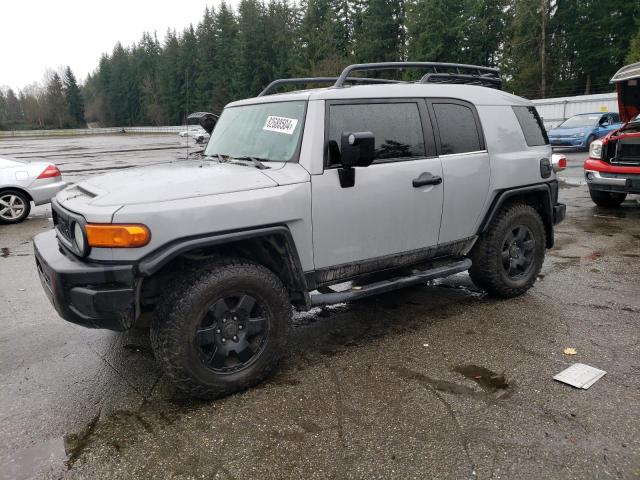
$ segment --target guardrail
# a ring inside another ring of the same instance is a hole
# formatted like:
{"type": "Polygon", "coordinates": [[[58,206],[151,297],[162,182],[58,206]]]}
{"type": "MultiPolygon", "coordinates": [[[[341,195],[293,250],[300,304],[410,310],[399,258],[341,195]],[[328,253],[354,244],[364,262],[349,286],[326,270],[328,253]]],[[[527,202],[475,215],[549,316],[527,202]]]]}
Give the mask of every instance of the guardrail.
{"type": "Polygon", "coordinates": [[[187,126],[177,126],[140,127],[120,127],[98,128],[72,129],[36,130],[22,130],[0,131],[0,139],[5,138],[28,137],[61,136],[103,135],[126,133],[149,134],[177,133],[186,130],[187,126]]]}

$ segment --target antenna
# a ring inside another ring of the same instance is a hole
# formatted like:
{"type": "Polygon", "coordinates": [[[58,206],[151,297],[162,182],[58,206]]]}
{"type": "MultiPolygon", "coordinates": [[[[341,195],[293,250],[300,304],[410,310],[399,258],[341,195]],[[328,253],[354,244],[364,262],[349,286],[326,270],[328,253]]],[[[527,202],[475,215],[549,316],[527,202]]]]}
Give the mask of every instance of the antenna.
{"type": "Polygon", "coordinates": [[[186,133],[187,142],[186,143],[186,158],[188,161],[189,155],[189,136],[190,138],[189,124],[187,118],[189,114],[189,87],[189,73],[187,68],[186,72],[186,109],[187,111],[185,115],[186,133]]]}

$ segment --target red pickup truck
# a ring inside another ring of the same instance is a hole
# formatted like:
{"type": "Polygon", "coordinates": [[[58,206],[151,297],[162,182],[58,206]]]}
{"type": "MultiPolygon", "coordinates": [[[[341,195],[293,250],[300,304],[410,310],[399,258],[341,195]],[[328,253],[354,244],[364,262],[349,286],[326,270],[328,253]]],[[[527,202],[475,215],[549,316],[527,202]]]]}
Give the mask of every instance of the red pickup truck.
{"type": "Polygon", "coordinates": [[[621,68],[610,81],[616,85],[620,116],[625,123],[623,127],[612,132],[602,139],[592,142],[589,153],[589,157],[584,164],[585,175],[592,200],[598,205],[606,207],[617,207],[625,200],[627,194],[640,194],[640,63],[635,63],[621,68]]]}

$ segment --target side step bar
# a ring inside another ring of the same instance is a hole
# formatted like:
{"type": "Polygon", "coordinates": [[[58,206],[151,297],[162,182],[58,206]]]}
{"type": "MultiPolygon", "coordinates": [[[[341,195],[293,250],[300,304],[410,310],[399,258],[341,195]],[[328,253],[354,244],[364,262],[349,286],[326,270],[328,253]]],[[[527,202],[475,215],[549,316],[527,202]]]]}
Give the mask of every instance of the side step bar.
{"type": "Polygon", "coordinates": [[[435,279],[445,277],[468,270],[472,264],[471,259],[465,258],[465,259],[446,265],[422,271],[409,276],[380,281],[363,286],[359,289],[350,289],[342,292],[320,293],[310,295],[311,303],[312,306],[330,305],[355,300],[390,291],[426,282],[435,279]]]}

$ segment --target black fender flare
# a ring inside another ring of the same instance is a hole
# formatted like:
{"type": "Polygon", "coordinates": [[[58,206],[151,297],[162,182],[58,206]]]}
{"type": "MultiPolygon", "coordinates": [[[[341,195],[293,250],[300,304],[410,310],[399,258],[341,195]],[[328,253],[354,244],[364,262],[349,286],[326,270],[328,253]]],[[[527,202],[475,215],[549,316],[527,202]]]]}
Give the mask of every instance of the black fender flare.
{"type": "Polygon", "coordinates": [[[307,287],[302,267],[292,234],[286,225],[271,225],[249,229],[228,231],[177,239],[148,254],[137,263],[137,271],[140,277],[148,277],[157,272],[171,261],[181,255],[190,251],[201,248],[227,245],[247,240],[271,237],[277,237],[282,239],[286,258],[278,259],[287,263],[286,266],[290,273],[293,285],[291,285],[296,291],[305,292],[307,287]]]}
{"type": "Polygon", "coordinates": [[[478,235],[486,232],[491,222],[501,207],[511,200],[521,197],[525,198],[533,196],[540,201],[541,209],[538,209],[544,223],[546,235],[546,248],[552,248],[554,244],[554,205],[557,200],[557,191],[558,185],[556,181],[552,187],[552,182],[541,183],[500,191],[494,198],[491,205],[478,229],[478,235]],[[555,186],[555,193],[552,191],[555,186]]]}

